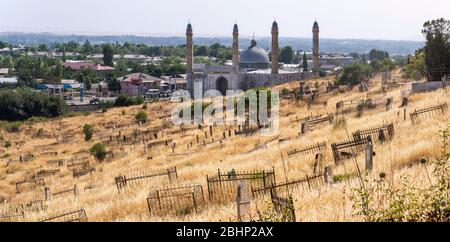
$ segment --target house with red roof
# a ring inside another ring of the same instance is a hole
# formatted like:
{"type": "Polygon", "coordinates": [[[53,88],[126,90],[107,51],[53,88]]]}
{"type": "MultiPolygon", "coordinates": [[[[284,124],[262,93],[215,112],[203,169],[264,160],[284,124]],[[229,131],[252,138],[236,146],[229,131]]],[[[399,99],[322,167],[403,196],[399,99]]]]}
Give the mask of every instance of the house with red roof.
{"type": "Polygon", "coordinates": [[[141,73],[134,73],[129,75],[128,75],[118,79],[121,85],[121,93],[127,94],[129,96],[136,96],[145,95],[146,92],[151,89],[156,89],[161,90],[161,84],[164,80],[160,78],[141,73]]]}
{"type": "Polygon", "coordinates": [[[98,72],[102,72],[111,71],[115,69],[112,67],[107,66],[103,66],[92,61],[67,61],[63,63],[63,65],[64,67],[72,70],[79,71],[77,70],[88,69],[93,70],[98,72]]]}

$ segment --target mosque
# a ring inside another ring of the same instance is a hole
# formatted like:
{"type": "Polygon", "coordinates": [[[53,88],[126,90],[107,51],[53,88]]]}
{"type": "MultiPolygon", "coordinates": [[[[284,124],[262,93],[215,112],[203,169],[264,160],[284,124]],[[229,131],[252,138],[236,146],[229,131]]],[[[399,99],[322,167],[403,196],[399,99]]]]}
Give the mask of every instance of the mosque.
{"type": "Polygon", "coordinates": [[[271,56],[262,48],[260,48],[254,38],[251,41],[250,46],[239,53],[239,32],[237,23],[234,25],[233,32],[232,55],[232,65],[216,65],[194,64],[193,47],[193,29],[190,23],[187,25],[186,36],[187,40],[186,44],[187,52],[187,89],[193,95],[194,86],[202,85],[203,92],[210,90],[219,90],[224,96],[227,90],[241,90],[245,91],[253,88],[262,87],[268,87],[287,82],[304,80],[318,75],[319,69],[319,25],[315,21],[313,25],[313,72],[297,72],[280,70],[278,37],[279,33],[278,24],[275,20],[272,25],[271,33],[272,37],[271,56]]]}

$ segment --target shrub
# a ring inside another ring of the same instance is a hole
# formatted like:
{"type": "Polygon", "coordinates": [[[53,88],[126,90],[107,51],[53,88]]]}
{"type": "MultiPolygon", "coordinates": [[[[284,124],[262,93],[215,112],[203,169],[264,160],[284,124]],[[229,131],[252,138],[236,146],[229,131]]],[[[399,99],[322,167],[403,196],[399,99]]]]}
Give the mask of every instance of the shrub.
{"type": "Polygon", "coordinates": [[[39,137],[43,135],[44,133],[44,132],[43,128],[39,128],[37,132],[37,137],[39,137]]]}
{"type": "Polygon", "coordinates": [[[114,106],[119,107],[123,107],[135,105],[139,105],[144,103],[144,98],[141,96],[134,97],[130,97],[125,94],[120,94],[115,101],[114,106]]]}
{"type": "Polygon", "coordinates": [[[39,117],[57,117],[67,113],[67,104],[59,97],[38,92],[32,90],[27,88],[18,88],[11,90],[0,90],[0,120],[16,121],[25,120],[34,116],[39,117]]]}
{"type": "Polygon", "coordinates": [[[373,69],[370,65],[363,63],[356,63],[348,65],[344,68],[342,72],[339,76],[337,80],[337,84],[340,85],[345,85],[349,84],[353,86],[359,84],[361,80],[362,80],[368,77],[373,73],[373,69]]]}
{"type": "Polygon", "coordinates": [[[83,132],[85,136],[85,141],[88,141],[92,139],[92,136],[94,131],[93,126],[89,124],[85,124],[83,127],[83,132]]]}
{"type": "Polygon", "coordinates": [[[90,150],[91,154],[99,161],[103,161],[106,157],[107,153],[105,145],[101,143],[96,143],[90,150]]]}
{"type": "Polygon", "coordinates": [[[10,141],[5,141],[4,147],[7,148],[11,147],[12,145],[10,141]]]}
{"type": "Polygon", "coordinates": [[[11,133],[15,133],[20,132],[20,128],[21,124],[18,122],[14,122],[9,124],[8,125],[6,129],[7,131],[11,133]]]}
{"type": "Polygon", "coordinates": [[[148,116],[147,118],[147,113],[143,111],[139,111],[135,116],[135,118],[138,122],[142,122],[143,123],[147,122],[148,116]]]}
{"type": "Polygon", "coordinates": [[[108,109],[106,108],[102,108],[102,113],[107,113],[108,109]]]}

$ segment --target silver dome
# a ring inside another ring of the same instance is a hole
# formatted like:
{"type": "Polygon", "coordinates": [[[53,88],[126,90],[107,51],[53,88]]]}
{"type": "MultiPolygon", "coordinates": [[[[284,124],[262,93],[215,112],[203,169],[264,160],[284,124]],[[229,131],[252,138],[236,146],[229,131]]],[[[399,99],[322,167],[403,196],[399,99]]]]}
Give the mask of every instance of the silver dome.
{"type": "Polygon", "coordinates": [[[266,64],[270,64],[270,62],[269,57],[265,50],[257,46],[256,40],[252,40],[251,45],[245,50],[240,53],[239,62],[241,64],[247,64],[245,63],[251,64],[255,63],[266,64]]]}

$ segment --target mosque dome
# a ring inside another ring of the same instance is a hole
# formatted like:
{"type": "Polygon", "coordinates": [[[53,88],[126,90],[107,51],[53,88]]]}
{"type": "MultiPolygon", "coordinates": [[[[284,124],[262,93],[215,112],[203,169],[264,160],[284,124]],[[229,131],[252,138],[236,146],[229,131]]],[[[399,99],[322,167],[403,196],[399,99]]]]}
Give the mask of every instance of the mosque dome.
{"type": "Polygon", "coordinates": [[[251,69],[264,69],[269,68],[270,64],[269,56],[268,55],[265,50],[257,46],[257,42],[253,39],[250,46],[245,50],[240,53],[239,62],[239,64],[240,68],[251,69]]]}

